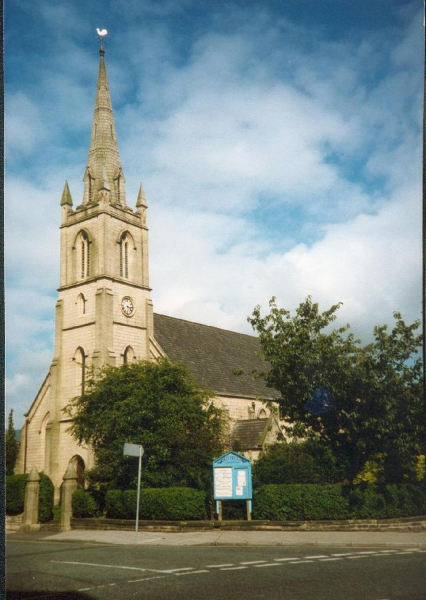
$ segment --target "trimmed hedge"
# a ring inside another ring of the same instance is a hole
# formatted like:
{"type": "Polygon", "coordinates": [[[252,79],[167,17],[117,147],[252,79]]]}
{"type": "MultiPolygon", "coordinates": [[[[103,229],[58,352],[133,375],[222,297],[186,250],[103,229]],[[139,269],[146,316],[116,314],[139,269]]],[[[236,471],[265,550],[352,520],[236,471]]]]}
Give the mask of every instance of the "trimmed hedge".
{"type": "Polygon", "coordinates": [[[420,484],[390,484],[379,486],[361,484],[349,490],[348,497],[352,518],[394,518],[414,516],[418,516],[426,514],[426,491],[424,485],[420,484]]]}
{"type": "Polygon", "coordinates": [[[336,519],[345,519],[349,517],[349,502],[342,494],[342,486],[333,484],[326,485],[308,484],[270,484],[259,487],[254,493],[253,504],[254,519],[285,520],[313,520],[336,519]]]}
{"type": "MultiPolygon", "coordinates": [[[[206,493],[195,489],[182,487],[173,487],[169,488],[147,488],[141,490],[140,497],[139,518],[150,520],[198,520],[207,518],[206,509],[206,493]]],[[[106,495],[106,508],[108,517],[115,518],[134,519],[136,514],[137,494],[136,490],[128,490],[123,492],[119,490],[109,490],[106,495]]]]}
{"type": "Polygon", "coordinates": [[[87,518],[94,517],[98,516],[99,512],[99,508],[97,503],[90,493],[82,489],[78,489],[73,493],[72,500],[72,512],[74,517],[81,518],[87,518]]]}
{"type": "Polygon", "coordinates": [[[283,520],[323,520],[387,518],[418,516],[426,513],[426,493],[423,485],[413,484],[389,484],[382,487],[363,484],[355,486],[346,486],[338,484],[323,485],[311,484],[269,484],[260,487],[254,491],[253,508],[255,519],[283,520]]]}
{"type": "MultiPolygon", "coordinates": [[[[17,475],[6,476],[6,514],[11,515],[21,514],[24,510],[25,490],[28,474],[15,474],[17,475]]],[[[54,489],[53,483],[47,475],[40,473],[39,508],[39,523],[47,522],[53,519],[53,511],[54,489]]]]}
{"type": "Polygon", "coordinates": [[[23,513],[24,509],[25,489],[28,476],[27,474],[16,474],[14,475],[6,476],[6,515],[14,515],[23,513]]]}

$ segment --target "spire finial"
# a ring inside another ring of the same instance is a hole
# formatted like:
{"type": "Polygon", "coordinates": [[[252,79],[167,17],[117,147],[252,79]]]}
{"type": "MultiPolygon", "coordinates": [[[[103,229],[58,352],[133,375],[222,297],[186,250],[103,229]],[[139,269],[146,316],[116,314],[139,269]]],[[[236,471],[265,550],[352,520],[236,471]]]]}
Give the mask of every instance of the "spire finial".
{"type": "Polygon", "coordinates": [[[101,45],[99,49],[99,54],[100,56],[104,56],[105,55],[105,51],[103,46],[101,45]]]}

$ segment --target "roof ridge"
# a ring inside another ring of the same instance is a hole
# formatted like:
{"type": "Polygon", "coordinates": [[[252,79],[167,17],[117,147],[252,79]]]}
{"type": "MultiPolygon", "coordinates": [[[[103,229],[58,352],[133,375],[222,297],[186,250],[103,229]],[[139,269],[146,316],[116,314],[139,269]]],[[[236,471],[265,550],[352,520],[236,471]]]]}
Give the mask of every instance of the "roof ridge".
{"type": "Polygon", "coordinates": [[[243,333],[215,326],[188,320],[189,319],[184,319],[177,317],[172,316],[159,313],[154,313],[154,316],[157,315],[161,317],[164,317],[189,323],[202,326],[203,327],[207,327],[212,329],[216,329],[220,331],[225,331],[230,333],[235,334],[254,339],[259,339],[258,336],[243,333]]]}

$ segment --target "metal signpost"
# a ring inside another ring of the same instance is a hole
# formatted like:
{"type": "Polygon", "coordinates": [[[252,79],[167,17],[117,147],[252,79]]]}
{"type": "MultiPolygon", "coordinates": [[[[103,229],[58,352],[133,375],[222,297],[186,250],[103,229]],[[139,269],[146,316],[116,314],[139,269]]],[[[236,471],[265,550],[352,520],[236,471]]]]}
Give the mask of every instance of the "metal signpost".
{"type": "Polygon", "coordinates": [[[241,455],[231,451],[216,459],[213,463],[214,497],[216,504],[216,512],[218,515],[218,520],[222,521],[222,500],[246,500],[247,520],[251,520],[252,504],[252,489],[251,466],[250,460],[241,455]]]}
{"type": "Polygon", "coordinates": [[[140,495],[141,470],[142,458],[144,453],[144,449],[142,445],[128,443],[124,443],[123,454],[125,456],[134,456],[139,457],[138,475],[137,494],[136,520],[135,527],[135,531],[138,532],[139,511],[140,495]]]}

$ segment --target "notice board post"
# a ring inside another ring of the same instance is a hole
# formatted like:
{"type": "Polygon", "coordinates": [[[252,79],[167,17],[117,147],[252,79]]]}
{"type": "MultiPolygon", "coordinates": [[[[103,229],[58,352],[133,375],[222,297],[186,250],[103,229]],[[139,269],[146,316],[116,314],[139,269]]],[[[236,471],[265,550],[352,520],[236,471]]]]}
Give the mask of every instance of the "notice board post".
{"type": "Polygon", "coordinates": [[[222,500],[246,500],[247,520],[251,520],[252,504],[252,486],[251,463],[249,459],[232,451],[231,451],[216,459],[213,463],[214,498],[219,521],[222,521],[222,500]]]}

